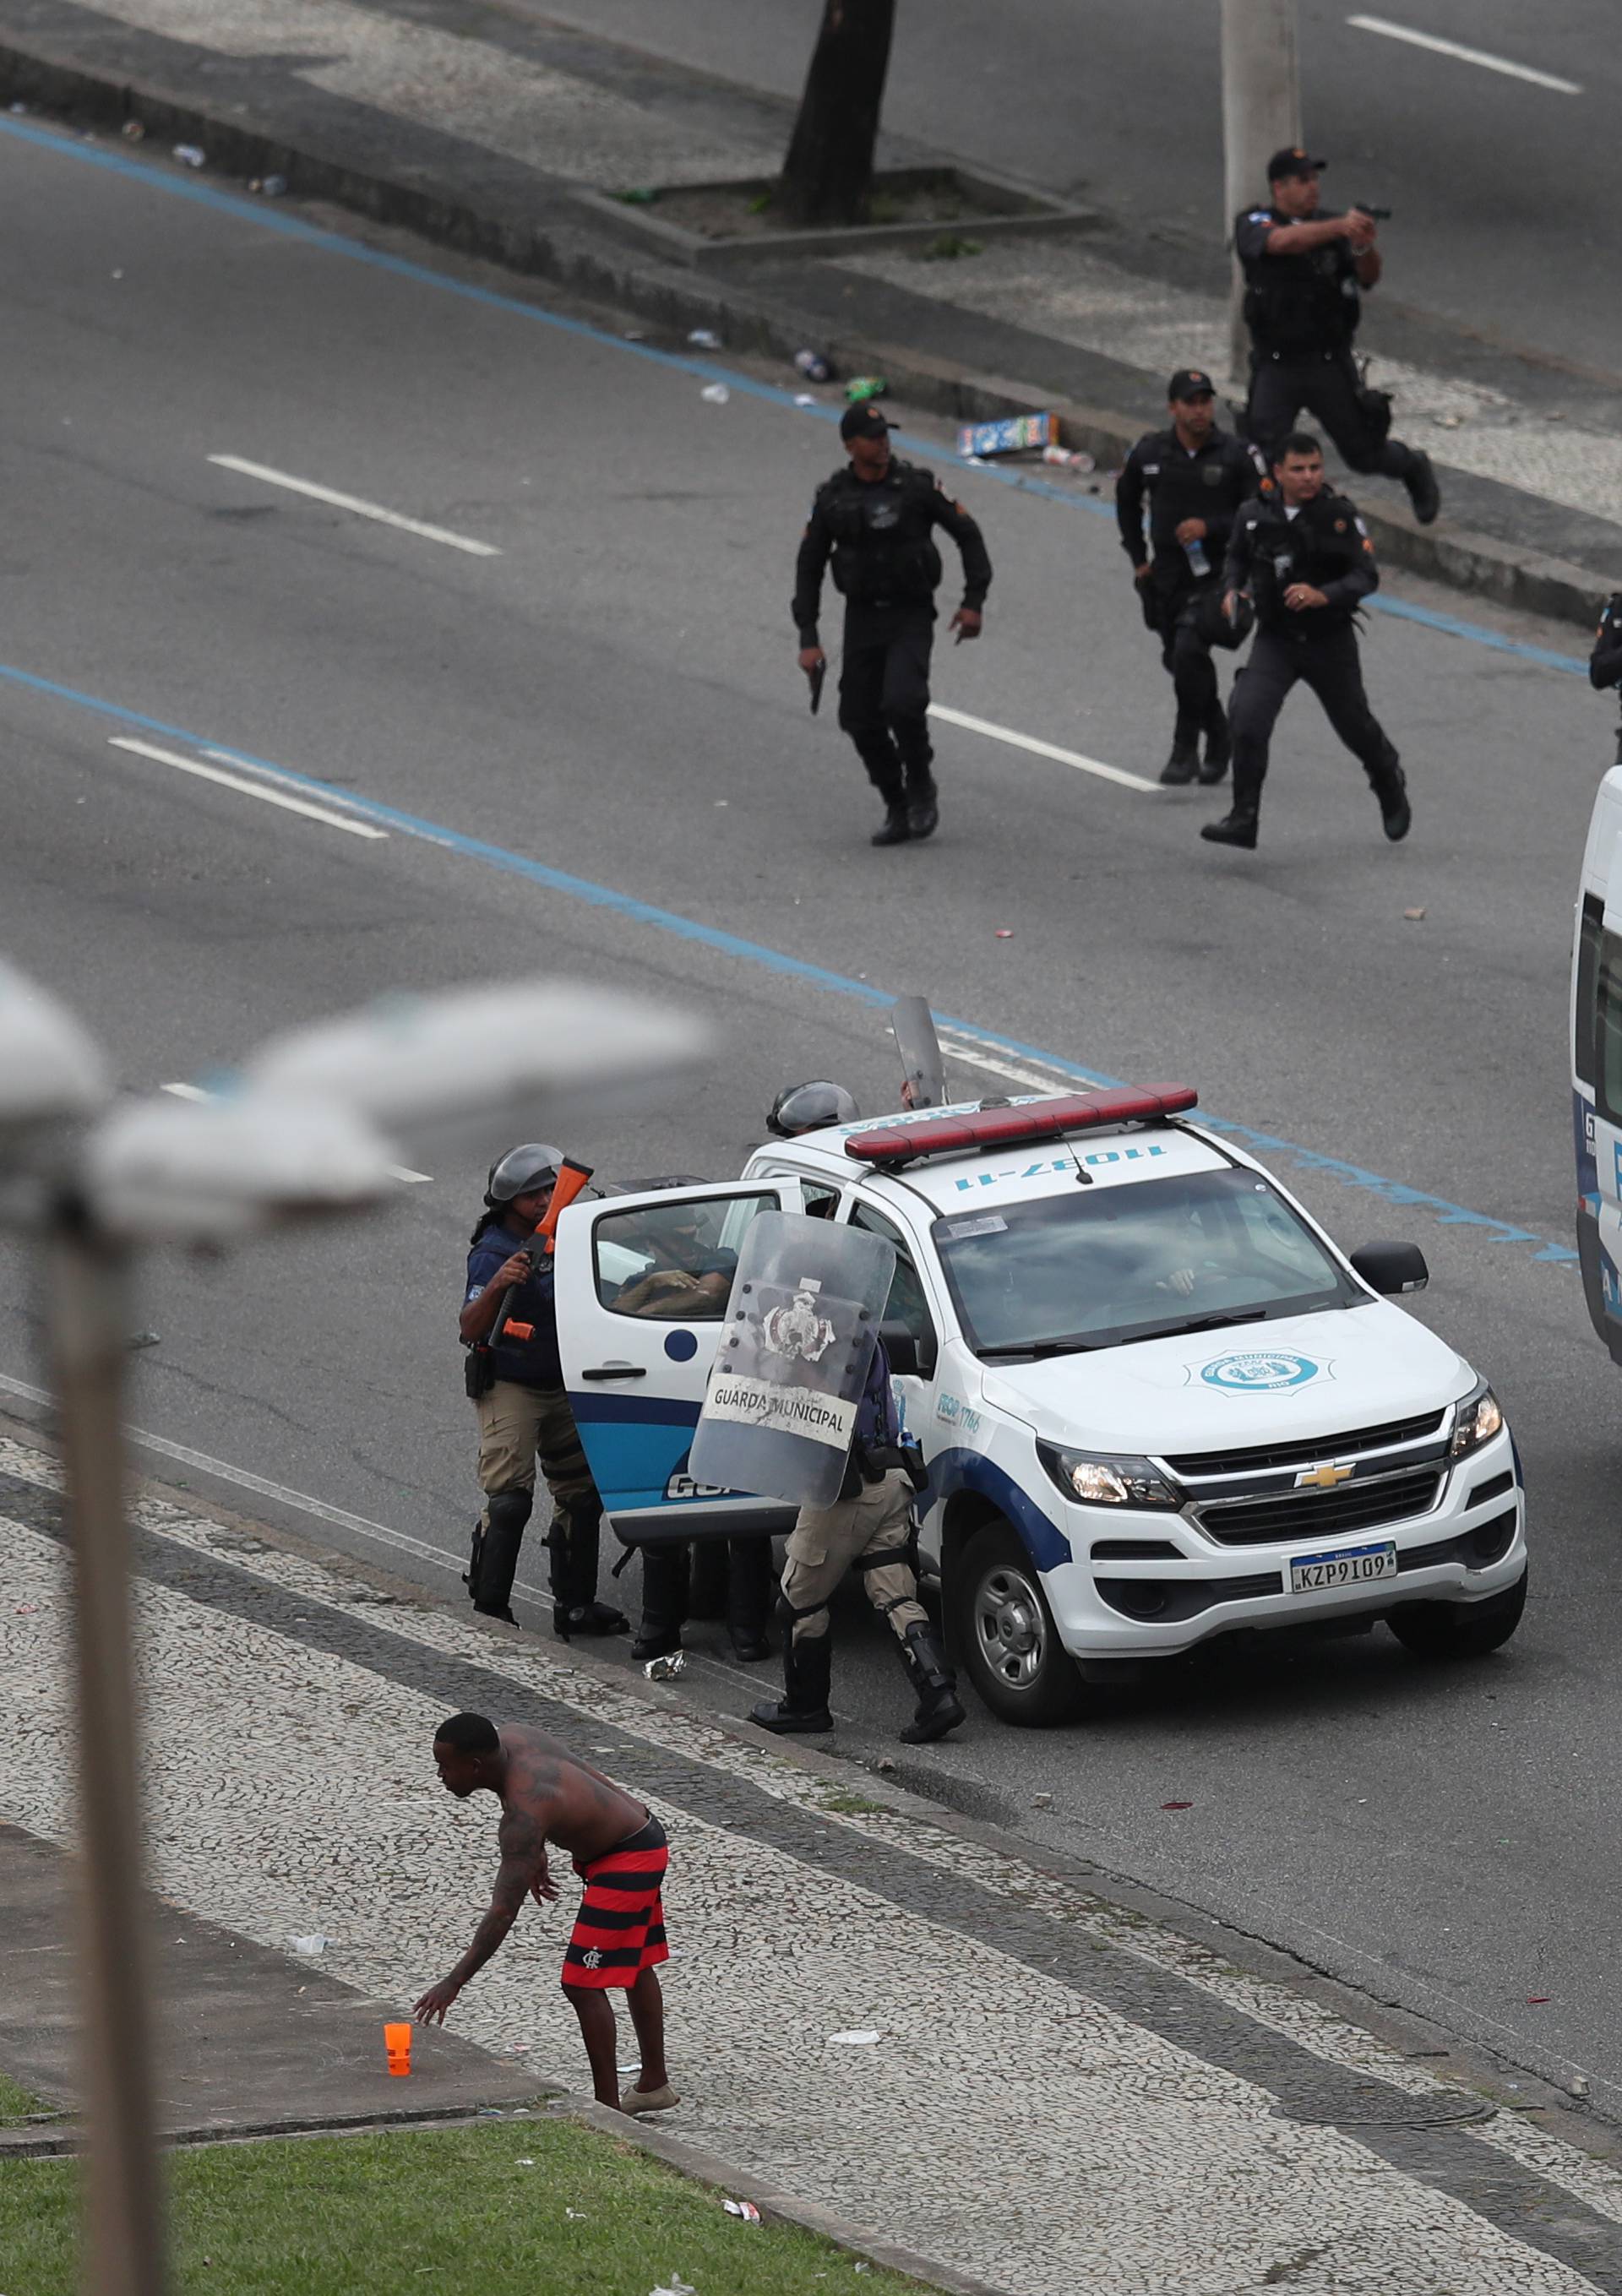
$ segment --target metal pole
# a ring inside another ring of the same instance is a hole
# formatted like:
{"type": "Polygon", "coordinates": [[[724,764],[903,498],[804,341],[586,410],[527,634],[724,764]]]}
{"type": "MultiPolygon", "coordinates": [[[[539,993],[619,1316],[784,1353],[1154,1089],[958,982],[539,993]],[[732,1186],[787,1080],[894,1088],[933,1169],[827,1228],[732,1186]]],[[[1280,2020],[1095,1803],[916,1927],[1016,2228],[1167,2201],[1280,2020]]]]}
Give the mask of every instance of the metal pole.
{"type": "MultiPolygon", "coordinates": [[[[1297,53],[1297,0],[1222,0],[1222,59],[1225,154],[1225,237],[1239,210],[1265,196],[1266,162],[1273,151],[1301,143],[1301,122],[1297,53]]],[[[1243,275],[1236,259],[1233,261],[1230,308],[1230,374],[1241,395],[1248,388],[1249,339],[1242,319],[1243,275]]]]}
{"type": "Polygon", "coordinates": [[[79,1754],[82,2038],[88,2126],[83,2285],[88,2296],[161,2296],[165,2281],[162,2217],[152,2095],[148,1945],[143,1879],[140,1786],[125,1505],[122,1398],[128,1330],[127,1255],[95,1232],[80,1206],[70,1201],[58,1208],[49,1233],[45,1267],[47,1319],[65,1461],[73,1562],[79,1754]]]}

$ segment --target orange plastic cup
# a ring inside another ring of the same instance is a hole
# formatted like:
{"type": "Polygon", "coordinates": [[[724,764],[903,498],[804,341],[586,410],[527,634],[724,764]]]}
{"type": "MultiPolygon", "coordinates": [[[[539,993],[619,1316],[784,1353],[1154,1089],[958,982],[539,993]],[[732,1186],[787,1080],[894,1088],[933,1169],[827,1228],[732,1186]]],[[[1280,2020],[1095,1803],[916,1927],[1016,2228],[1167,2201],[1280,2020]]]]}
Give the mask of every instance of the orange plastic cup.
{"type": "Polygon", "coordinates": [[[409,2022],[389,2022],[384,2029],[389,2075],[397,2077],[409,2076],[411,2070],[411,2046],[413,2028],[409,2022]]]}

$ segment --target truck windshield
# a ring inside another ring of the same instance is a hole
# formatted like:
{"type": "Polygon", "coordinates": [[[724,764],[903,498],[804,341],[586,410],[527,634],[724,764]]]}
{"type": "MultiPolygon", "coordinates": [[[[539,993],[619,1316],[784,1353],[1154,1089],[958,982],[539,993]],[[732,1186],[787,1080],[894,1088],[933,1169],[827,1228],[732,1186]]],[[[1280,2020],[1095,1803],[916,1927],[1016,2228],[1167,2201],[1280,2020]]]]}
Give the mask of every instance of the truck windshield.
{"type": "Polygon", "coordinates": [[[1111,1346],[1167,1334],[1357,1304],[1364,1298],[1272,1185],[1251,1171],[1232,1168],[1070,1192],[975,1211],[966,1207],[938,1219],[932,1231],[965,1338],[978,1354],[1006,1357],[1111,1346]]]}

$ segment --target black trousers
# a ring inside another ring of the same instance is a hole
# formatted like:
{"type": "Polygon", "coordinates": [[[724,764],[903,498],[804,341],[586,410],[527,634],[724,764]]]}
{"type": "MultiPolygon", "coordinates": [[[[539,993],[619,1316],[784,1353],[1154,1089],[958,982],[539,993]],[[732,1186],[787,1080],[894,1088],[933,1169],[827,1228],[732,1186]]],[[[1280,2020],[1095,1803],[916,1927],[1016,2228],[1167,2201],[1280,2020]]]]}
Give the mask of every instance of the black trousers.
{"type": "Polygon", "coordinates": [[[1173,743],[1179,748],[1192,748],[1201,734],[1219,731],[1223,718],[1217,672],[1210,654],[1220,611],[1220,584],[1215,579],[1199,585],[1188,579],[1155,583],[1154,593],[1164,666],[1173,681],[1177,708],[1173,743]]]}
{"type": "Polygon", "coordinates": [[[1271,461],[1279,441],[1293,429],[1303,408],[1326,430],[1342,458],[1354,472],[1380,474],[1405,481],[1418,463],[1414,451],[1399,440],[1381,436],[1360,405],[1358,375],[1350,349],[1323,353],[1272,355],[1255,352],[1246,418],[1249,438],[1271,461]]]}
{"type": "Polygon", "coordinates": [[[1266,772],[1270,738],[1282,704],[1298,681],[1307,683],[1321,703],[1338,738],[1362,763],[1376,793],[1389,788],[1399,764],[1398,753],[1371,711],[1364,687],[1356,633],[1348,624],[1315,636],[1266,628],[1258,630],[1249,659],[1236,680],[1230,702],[1234,804],[1238,809],[1256,807],[1266,772]]]}
{"type": "Polygon", "coordinates": [[[717,1551],[725,1561],[725,1611],[729,1629],[747,1635],[764,1636],[775,1592],[773,1551],[769,1538],[757,1536],[722,1542],[662,1541],[642,1549],[643,1589],[641,1634],[646,1638],[668,1637],[674,1644],[690,1611],[693,1559],[717,1551]]]}
{"type": "Polygon", "coordinates": [[[928,727],[929,674],[935,618],[933,606],[920,604],[875,606],[852,604],[847,607],[838,721],[853,742],[873,783],[888,802],[931,791],[933,751],[928,727]]]}

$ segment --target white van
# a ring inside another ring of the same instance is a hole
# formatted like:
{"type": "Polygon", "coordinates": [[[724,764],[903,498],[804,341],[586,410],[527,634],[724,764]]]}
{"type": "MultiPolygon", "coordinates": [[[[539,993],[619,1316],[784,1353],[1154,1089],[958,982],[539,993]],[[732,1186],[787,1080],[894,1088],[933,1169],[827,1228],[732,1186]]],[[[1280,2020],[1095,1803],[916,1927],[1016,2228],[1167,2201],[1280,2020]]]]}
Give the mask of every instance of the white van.
{"type": "Polygon", "coordinates": [[[625,1252],[665,1258],[664,1222],[692,1265],[724,1270],[748,1221],[764,1206],[812,1211],[876,1231],[897,1250],[884,1336],[909,1425],[922,1443],[931,1478],[919,1502],[922,1548],[939,1567],[948,1634],[983,1700],[1010,1722],[1041,1725],[1076,1712],[1124,1662],[1176,1658],[1221,1637],[1294,1628],[1348,1633],[1383,1618],[1405,1645],[1428,1655],[1479,1655],[1509,1639],[1522,1615],[1527,1571],[1521,1474],[1501,1408],[1468,1363],[1387,1297],[1422,1287],[1427,1271],[1416,1246],[1383,1243],[1347,1257],[1255,1160],[1185,1119],[1192,1091],[1151,1086],[944,1108],[822,1131],[756,1150],[741,1180],[572,1206],[558,1226],[556,1297],[566,1382],[606,1509],[623,1536],[789,1528],[787,1509],[693,1486],[685,1462],[721,1324],[718,1301],[692,1319],[623,1311],[625,1252]]]}

